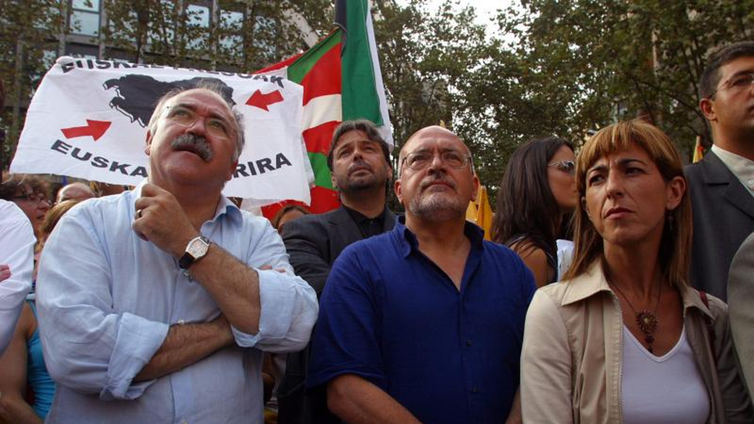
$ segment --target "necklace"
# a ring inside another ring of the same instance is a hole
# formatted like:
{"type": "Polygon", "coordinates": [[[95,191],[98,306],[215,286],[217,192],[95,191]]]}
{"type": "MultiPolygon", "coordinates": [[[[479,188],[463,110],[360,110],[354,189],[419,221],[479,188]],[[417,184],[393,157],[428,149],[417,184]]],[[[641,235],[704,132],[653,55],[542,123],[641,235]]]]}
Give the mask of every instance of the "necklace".
{"type": "Polygon", "coordinates": [[[656,304],[653,312],[646,310],[636,311],[630,301],[620,288],[616,285],[612,285],[624,299],[628,304],[635,316],[637,325],[644,334],[644,338],[648,346],[647,350],[651,353],[653,353],[653,349],[652,345],[655,340],[653,336],[657,329],[659,322],[657,318],[657,312],[660,299],[662,294],[663,284],[660,284],[660,288],[656,304]]]}

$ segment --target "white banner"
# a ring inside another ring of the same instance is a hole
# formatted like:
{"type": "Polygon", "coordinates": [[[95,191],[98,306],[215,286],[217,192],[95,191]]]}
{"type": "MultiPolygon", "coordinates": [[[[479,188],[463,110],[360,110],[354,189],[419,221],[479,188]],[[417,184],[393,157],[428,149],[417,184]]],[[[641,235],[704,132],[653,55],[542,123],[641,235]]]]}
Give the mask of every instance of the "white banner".
{"type": "Polygon", "coordinates": [[[302,87],[281,77],[252,75],[125,63],[91,59],[75,59],[64,57],[46,74],[31,102],[15,156],[9,169],[13,173],[50,173],[121,185],[136,185],[147,176],[148,158],[144,151],[148,123],[157,100],[168,91],[177,87],[192,86],[201,81],[209,80],[220,84],[227,98],[231,98],[244,116],[246,144],[233,179],[227,183],[223,194],[249,199],[256,207],[291,198],[310,203],[307,169],[308,159],[302,137],[302,87]]]}

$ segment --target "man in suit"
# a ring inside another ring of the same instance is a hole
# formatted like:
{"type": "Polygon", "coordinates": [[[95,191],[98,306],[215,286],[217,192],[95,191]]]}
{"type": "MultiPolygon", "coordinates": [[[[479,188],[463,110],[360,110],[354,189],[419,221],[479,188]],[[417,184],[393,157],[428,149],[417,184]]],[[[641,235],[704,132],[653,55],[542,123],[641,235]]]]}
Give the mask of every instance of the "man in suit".
{"type": "Polygon", "coordinates": [[[754,302],[754,282],[751,277],[754,272],[754,232],[746,238],[732,261],[728,284],[728,291],[730,295],[729,310],[729,317],[736,351],[743,377],[749,392],[750,397],[754,400],[754,310],[751,306],[754,302]]]}
{"type": "MultiPolygon", "coordinates": [[[[366,238],[391,230],[395,223],[395,215],[386,208],[386,198],[393,171],[391,165],[389,148],[373,124],[365,120],[342,122],[334,132],[328,157],[328,165],[331,171],[333,186],[340,192],[341,208],[319,215],[308,215],[287,223],[282,235],[295,272],[309,283],[316,291],[319,297],[322,292],[332,264],[348,245],[366,238]]],[[[297,354],[289,354],[284,378],[278,390],[279,412],[278,420],[279,424],[298,423],[317,423],[339,422],[327,409],[324,392],[305,393],[304,383],[308,362],[309,348],[297,354]]]]}
{"type": "Polygon", "coordinates": [[[700,107],[711,127],[714,145],[701,161],[686,168],[693,210],[694,238],[692,252],[691,281],[696,288],[706,291],[724,300],[727,296],[728,271],[733,257],[744,240],[754,229],[754,42],[746,41],[725,47],[711,55],[699,83],[700,107]]]}

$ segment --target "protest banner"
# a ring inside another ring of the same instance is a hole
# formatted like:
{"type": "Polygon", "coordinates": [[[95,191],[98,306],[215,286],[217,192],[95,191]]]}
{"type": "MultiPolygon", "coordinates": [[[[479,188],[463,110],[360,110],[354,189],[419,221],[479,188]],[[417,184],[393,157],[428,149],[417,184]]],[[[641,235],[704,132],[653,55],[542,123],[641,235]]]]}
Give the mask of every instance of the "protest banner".
{"type": "Polygon", "coordinates": [[[173,88],[193,87],[198,83],[213,83],[221,87],[225,98],[231,101],[244,117],[246,146],[239,160],[235,174],[225,187],[224,194],[249,199],[251,205],[260,206],[291,198],[310,204],[309,183],[313,178],[302,136],[302,87],[282,77],[232,73],[128,63],[92,59],[63,57],[48,71],[33,97],[10,169],[12,173],[55,174],[121,185],[136,185],[148,175],[148,157],[144,150],[149,121],[158,99],[173,88]]]}

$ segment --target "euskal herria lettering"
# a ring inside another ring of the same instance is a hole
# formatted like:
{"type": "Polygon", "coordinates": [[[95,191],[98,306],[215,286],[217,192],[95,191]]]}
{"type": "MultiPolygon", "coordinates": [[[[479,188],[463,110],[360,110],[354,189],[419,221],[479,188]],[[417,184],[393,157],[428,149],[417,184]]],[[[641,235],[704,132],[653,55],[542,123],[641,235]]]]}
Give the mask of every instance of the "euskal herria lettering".
{"type": "MultiPolygon", "coordinates": [[[[99,168],[104,168],[111,172],[118,173],[129,176],[147,177],[147,169],[143,166],[136,166],[131,164],[118,162],[101,156],[96,156],[91,153],[60,140],[56,140],[51,146],[50,149],[84,162],[89,162],[92,167],[99,168]]],[[[275,171],[285,166],[293,166],[288,158],[282,153],[278,153],[274,158],[264,158],[244,163],[239,163],[234,174],[234,178],[245,177],[250,177],[275,171]]]]}

